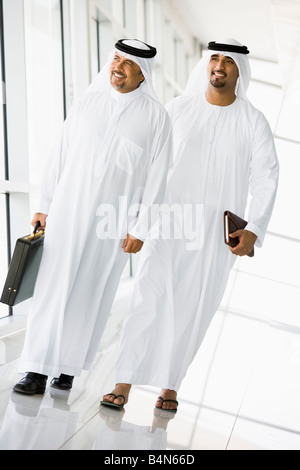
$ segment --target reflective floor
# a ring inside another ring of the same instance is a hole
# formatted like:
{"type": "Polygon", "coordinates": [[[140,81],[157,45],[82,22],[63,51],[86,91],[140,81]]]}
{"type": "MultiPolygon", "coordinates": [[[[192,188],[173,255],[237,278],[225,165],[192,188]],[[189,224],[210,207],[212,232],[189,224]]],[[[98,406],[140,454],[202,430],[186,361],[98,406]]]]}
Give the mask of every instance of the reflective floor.
{"type": "Polygon", "coordinates": [[[99,401],[103,394],[111,390],[114,384],[114,368],[120,328],[131,286],[130,281],[123,281],[118,294],[105,336],[101,344],[93,369],[76,379],[71,393],[61,392],[48,387],[44,396],[25,397],[12,391],[13,384],[20,379],[17,373],[18,358],[24,338],[24,329],[0,336],[0,450],[182,450],[245,450],[249,449],[300,450],[300,367],[300,340],[297,332],[279,329],[251,317],[236,315],[223,309],[217,313],[199,353],[187,374],[179,394],[180,406],[176,415],[154,410],[154,403],[159,391],[151,387],[133,386],[129,402],[122,412],[99,407],[99,401]]]}

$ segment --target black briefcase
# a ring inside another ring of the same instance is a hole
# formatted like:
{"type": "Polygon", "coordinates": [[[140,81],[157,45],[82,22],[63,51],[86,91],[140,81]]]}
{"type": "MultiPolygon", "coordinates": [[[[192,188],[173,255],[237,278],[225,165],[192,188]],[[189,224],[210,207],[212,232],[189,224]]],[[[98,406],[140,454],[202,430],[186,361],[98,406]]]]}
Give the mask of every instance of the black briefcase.
{"type": "Polygon", "coordinates": [[[44,242],[44,230],[38,231],[39,223],[37,223],[32,234],[18,239],[14,251],[0,301],[5,304],[12,306],[16,305],[32,297],[41,260],[44,242]]]}

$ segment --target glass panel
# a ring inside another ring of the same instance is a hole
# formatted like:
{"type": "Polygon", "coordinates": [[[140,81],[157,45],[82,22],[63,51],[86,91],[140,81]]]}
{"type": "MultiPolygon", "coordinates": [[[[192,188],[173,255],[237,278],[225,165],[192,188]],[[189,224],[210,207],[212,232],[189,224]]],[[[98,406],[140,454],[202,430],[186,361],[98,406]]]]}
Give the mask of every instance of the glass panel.
{"type": "Polygon", "coordinates": [[[280,118],[276,130],[276,134],[280,136],[294,140],[300,143],[299,122],[300,93],[299,81],[293,85],[287,90],[280,115],[280,118]]]}
{"type": "MultiPolygon", "coordinates": [[[[256,249],[256,256],[250,260],[246,257],[239,258],[238,269],[243,272],[257,276],[259,283],[259,279],[266,279],[294,287],[300,288],[300,272],[299,268],[300,256],[300,239],[299,242],[287,238],[267,233],[262,249],[256,249]]],[[[286,312],[282,312],[283,316],[286,312]]]]}
{"type": "MultiPolygon", "coordinates": [[[[4,194],[0,194],[0,295],[1,295],[4,284],[6,278],[8,265],[7,250],[7,232],[6,209],[6,197],[4,194]]],[[[0,109],[0,180],[5,180],[5,166],[4,143],[3,115],[4,110],[5,98],[5,85],[2,81],[2,62],[0,56],[0,77],[1,81],[0,94],[0,102],[1,106],[0,109]]],[[[1,303],[0,304],[0,319],[8,315],[9,311],[8,307],[1,303]]],[[[2,46],[0,41],[0,53],[1,55],[2,46]]]]}
{"type": "Polygon", "coordinates": [[[165,60],[165,69],[167,70],[167,74],[174,80],[175,74],[175,46],[173,29],[171,24],[167,21],[165,21],[164,30],[164,50],[163,52],[165,60]]]}
{"type": "MultiPolygon", "coordinates": [[[[1,296],[8,269],[7,246],[7,235],[6,212],[6,197],[4,194],[0,194],[0,296],[1,296]]],[[[7,306],[1,303],[0,304],[0,318],[6,317],[9,313],[9,310],[7,306]]]]}
{"type": "Polygon", "coordinates": [[[148,0],[144,0],[144,40],[145,42],[149,42],[150,26],[150,20],[151,16],[150,11],[150,3],[148,0]]]}
{"type": "Polygon", "coordinates": [[[112,0],[100,0],[100,3],[107,11],[112,12],[112,8],[113,4],[112,0]]]}
{"type": "Polygon", "coordinates": [[[186,58],[184,45],[182,41],[178,39],[174,39],[175,55],[175,74],[176,82],[183,88],[185,87],[187,80],[186,73],[187,69],[185,65],[186,65],[186,58]]]}
{"type": "Polygon", "coordinates": [[[124,5],[124,1],[122,0],[112,0],[111,3],[112,4],[110,10],[114,18],[119,24],[123,26],[124,18],[123,11],[124,5]]]}
{"type": "Polygon", "coordinates": [[[124,27],[129,31],[131,36],[134,37],[136,36],[137,29],[136,0],[124,0],[124,27]]]}
{"type": "Polygon", "coordinates": [[[94,19],[92,19],[91,36],[91,66],[92,80],[96,77],[99,72],[100,64],[99,50],[98,43],[98,36],[99,30],[98,21],[94,19]]]}
{"type": "Polygon", "coordinates": [[[114,49],[114,45],[116,41],[114,39],[113,31],[113,27],[111,21],[103,15],[101,13],[100,17],[99,28],[99,35],[98,33],[99,41],[99,45],[100,67],[101,70],[107,61],[109,53],[114,49]]]}
{"type": "Polygon", "coordinates": [[[282,89],[278,87],[260,83],[259,82],[251,81],[247,95],[252,105],[264,113],[273,131],[275,131],[276,126],[278,122],[280,112],[283,98],[283,93],[282,89]]]}
{"type": "Polygon", "coordinates": [[[39,184],[45,161],[62,124],[64,116],[63,111],[63,82],[62,57],[60,2],[53,0],[25,0],[24,5],[25,31],[26,76],[28,107],[28,135],[30,178],[30,184],[39,184]]]}
{"type": "Polygon", "coordinates": [[[283,80],[281,69],[278,63],[272,62],[267,62],[260,60],[250,58],[251,72],[252,79],[260,80],[271,84],[282,86],[283,80]]]}
{"type": "Polygon", "coordinates": [[[282,140],[276,139],[276,145],[280,166],[280,174],[278,192],[272,218],[269,225],[269,231],[273,232],[300,240],[300,218],[294,215],[299,213],[300,189],[299,183],[300,165],[300,160],[299,156],[300,152],[300,145],[282,140]]]}

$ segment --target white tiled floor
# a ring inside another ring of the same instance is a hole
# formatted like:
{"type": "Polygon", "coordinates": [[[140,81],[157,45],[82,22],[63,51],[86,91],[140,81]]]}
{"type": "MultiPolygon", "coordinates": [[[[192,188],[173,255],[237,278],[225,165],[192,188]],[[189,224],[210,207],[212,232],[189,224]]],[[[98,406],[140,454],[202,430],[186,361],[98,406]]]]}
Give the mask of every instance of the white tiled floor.
{"type": "Polygon", "coordinates": [[[18,379],[17,366],[24,335],[22,328],[15,334],[0,335],[0,431],[0,450],[48,450],[140,450],[212,450],[300,449],[300,409],[299,405],[300,387],[300,342],[298,331],[280,328],[253,317],[220,310],[216,315],[198,355],[187,374],[179,394],[180,407],[176,416],[154,411],[154,403],[159,390],[149,387],[133,387],[130,400],[122,413],[99,408],[99,400],[105,392],[110,391],[114,384],[114,367],[120,328],[131,284],[124,280],[121,287],[93,369],[76,379],[71,394],[48,389],[44,396],[25,397],[12,392],[12,387],[18,379]]]}

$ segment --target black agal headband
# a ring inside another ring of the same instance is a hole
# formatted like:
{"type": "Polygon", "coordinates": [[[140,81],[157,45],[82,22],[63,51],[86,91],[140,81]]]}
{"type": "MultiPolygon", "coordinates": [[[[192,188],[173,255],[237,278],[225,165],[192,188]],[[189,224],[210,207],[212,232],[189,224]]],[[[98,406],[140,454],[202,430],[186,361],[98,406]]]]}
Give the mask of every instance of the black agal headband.
{"type": "Polygon", "coordinates": [[[156,48],[153,47],[145,43],[142,44],[144,44],[149,48],[148,50],[144,49],[138,49],[122,42],[127,40],[125,39],[120,39],[115,45],[116,49],[134,56],[148,59],[153,58],[156,56],[157,52],[156,48]]]}
{"type": "Polygon", "coordinates": [[[249,54],[250,52],[247,47],[248,46],[241,46],[226,44],[218,43],[214,42],[210,42],[208,45],[208,49],[210,50],[217,51],[231,52],[243,54],[249,54]]]}

